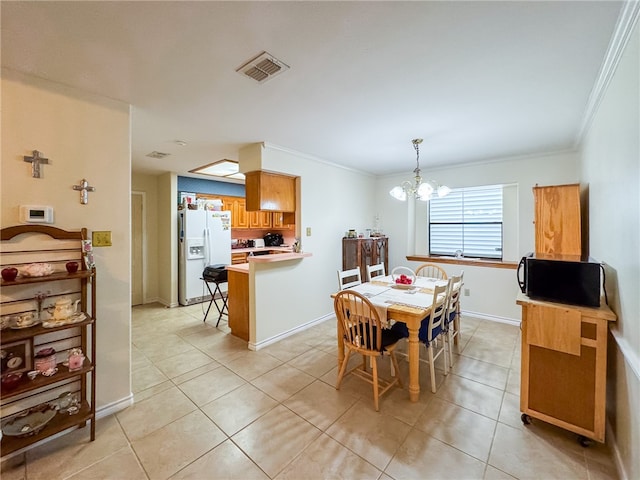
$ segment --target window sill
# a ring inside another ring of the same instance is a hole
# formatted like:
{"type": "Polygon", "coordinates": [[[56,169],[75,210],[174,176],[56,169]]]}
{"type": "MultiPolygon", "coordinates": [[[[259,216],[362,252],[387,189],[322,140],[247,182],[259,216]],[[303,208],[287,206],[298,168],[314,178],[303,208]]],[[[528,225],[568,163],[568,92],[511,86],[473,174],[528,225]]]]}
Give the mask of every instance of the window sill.
{"type": "Polygon", "coordinates": [[[405,258],[410,261],[414,261],[449,264],[464,265],[487,267],[494,268],[517,269],[519,263],[515,262],[467,258],[459,258],[442,256],[414,255],[410,255],[405,258]]]}

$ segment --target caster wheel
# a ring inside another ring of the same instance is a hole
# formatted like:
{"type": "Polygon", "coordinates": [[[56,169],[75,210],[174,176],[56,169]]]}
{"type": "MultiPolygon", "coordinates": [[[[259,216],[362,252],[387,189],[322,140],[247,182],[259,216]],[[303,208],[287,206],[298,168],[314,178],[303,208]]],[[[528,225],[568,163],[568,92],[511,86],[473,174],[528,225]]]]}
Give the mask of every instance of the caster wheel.
{"type": "Polygon", "coordinates": [[[531,417],[527,414],[523,413],[521,416],[521,420],[524,425],[528,425],[531,424],[531,417]]]}
{"type": "Polygon", "coordinates": [[[581,446],[586,448],[590,446],[592,442],[591,441],[591,440],[581,435],[578,437],[578,441],[581,446]]]}

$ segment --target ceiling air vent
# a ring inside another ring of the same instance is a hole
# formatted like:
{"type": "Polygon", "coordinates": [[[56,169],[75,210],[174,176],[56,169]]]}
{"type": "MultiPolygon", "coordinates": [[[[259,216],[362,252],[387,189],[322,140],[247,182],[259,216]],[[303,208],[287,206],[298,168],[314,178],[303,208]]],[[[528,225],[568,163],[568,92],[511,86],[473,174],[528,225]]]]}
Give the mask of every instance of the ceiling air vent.
{"type": "Polygon", "coordinates": [[[262,53],[250,60],[237,69],[236,71],[253,79],[260,83],[262,83],[272,78],[289,69],[289,66],[277,59],[267,52],[263,51],[262,53]]]}
{"type": "Polygon", "coordinates": [[[156,151],[149,152],[151,153],[146,154],[146,156],[151,158],[160,159],[165,158],[165,157],[170,155],[169,153],[165,153],[156,151]]]}

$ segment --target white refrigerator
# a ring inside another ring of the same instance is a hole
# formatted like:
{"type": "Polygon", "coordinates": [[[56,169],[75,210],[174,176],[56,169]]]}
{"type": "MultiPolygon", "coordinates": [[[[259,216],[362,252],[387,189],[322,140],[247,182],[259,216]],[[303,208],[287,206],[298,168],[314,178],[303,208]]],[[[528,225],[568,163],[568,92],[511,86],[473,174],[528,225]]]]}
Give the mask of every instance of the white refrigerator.
{"type": "Polygon", "coordinates": [[[205,267],[211,265],[231,265],[231,211],[217,211],[200,208],[196,210],[186,208],[178,211],[179,255],[179,273],[178,284],[179,304],[184,305],[189,305],[210,299],[210,293],[201,277],[205,267]]]}

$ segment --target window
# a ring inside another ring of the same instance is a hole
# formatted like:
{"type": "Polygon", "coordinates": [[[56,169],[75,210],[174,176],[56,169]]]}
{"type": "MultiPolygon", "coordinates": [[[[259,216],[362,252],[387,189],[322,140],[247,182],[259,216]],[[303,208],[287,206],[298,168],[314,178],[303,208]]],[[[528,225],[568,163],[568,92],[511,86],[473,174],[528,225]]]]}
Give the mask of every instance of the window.
{"type": "Polygon", "coordinates": [[[454,255],[460,251],[466,257],[502,259],[503,244],[503,185],[498,185],[455,189],[447,197],[431,199],[429,203],[429,255],[454,255]]]}

